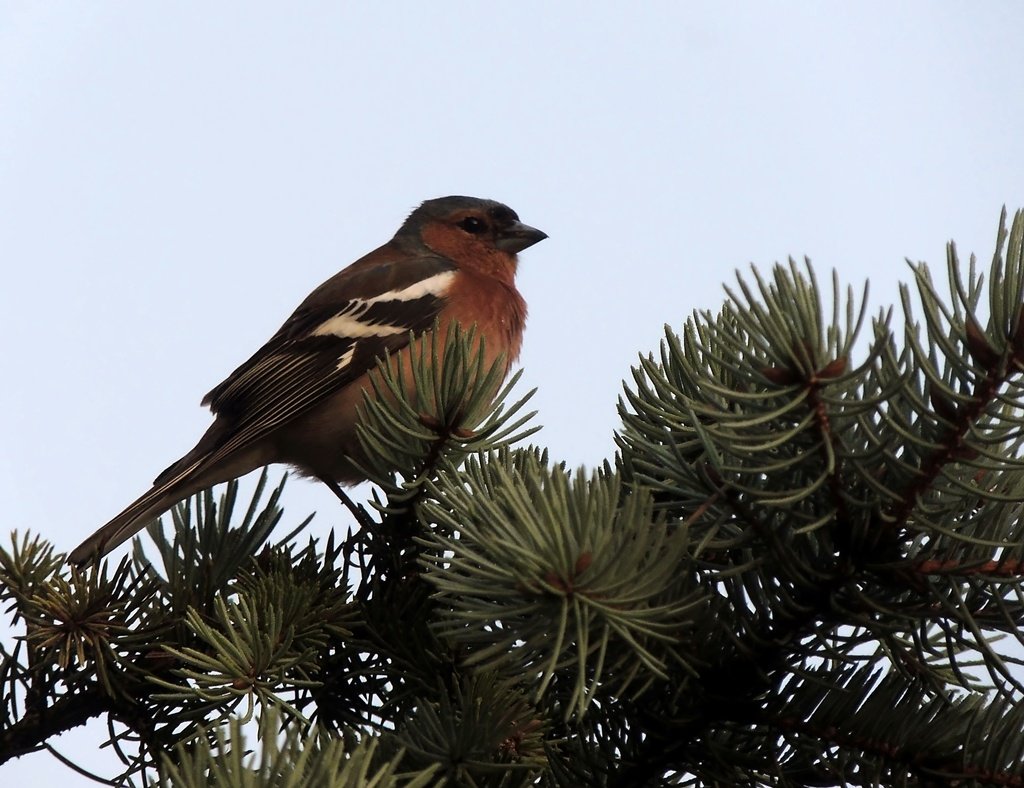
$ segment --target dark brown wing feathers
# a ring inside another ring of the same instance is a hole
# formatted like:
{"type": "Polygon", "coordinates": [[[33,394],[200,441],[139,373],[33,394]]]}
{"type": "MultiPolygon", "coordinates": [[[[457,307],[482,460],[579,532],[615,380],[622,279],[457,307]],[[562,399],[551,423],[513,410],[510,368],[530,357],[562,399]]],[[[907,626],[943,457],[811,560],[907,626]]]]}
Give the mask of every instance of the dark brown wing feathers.
{"type": "Polygon", "coordinates": [[[370,255],[324,283],[306,299],[265,345],[202,399],[219,418],[192,452],[165,470],[154,482],[158,486],[201,457],[201,467],[210,467],[232,453],[250,446],[368,372],[385,353],[397,351],[408,343],[410,332],[417,334],[431,328],[443,305],[443,298],[430,294],[403,300],[387,299],[387,293],[397,293],[435,275],[456,270],[452,263],[440,257],[425,256],[398,263],[371,264],[370,255]],[[318,326],[342,314],[356,318],[361,325],[387,327],[386,332],[361,336],[313,335],[318,326]]]}

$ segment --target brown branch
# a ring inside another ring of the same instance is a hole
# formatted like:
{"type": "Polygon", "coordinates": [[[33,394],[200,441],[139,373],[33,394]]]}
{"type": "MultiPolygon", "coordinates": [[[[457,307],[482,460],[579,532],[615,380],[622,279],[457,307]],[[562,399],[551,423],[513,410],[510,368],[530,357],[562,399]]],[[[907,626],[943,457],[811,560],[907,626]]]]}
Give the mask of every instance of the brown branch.
{"type": "Polygon", "coordinates": [[[843,494],[843,487],[838,460],[837,439],[832,429],[826,404],[821,397],[821,388],[830,380],[842,375],[847,366],[847,358],[840,356],[812,375],[807,384],[807,399],[822,441],[829,445],[833,462],[828,481],[829,492],[835,509],[838,530],[836,535],[843,539],[843,546],[848,548],[851,523],[846,499],[843,494]]]}
{"type": "Polygon", "coordinates": [[[970,457],[974,451],[963,441],[971,426],[995,398],[1000,387],[1009,380],[1014,368],[1005,363],[1008,359],[998,356],[988,343],[976,321],[971,318],[967,324],[967,344],[974,361],[987,370],[985,376],[977,382],[966,405],[958,408],[951,403],[943,405],[936,391],[930,398],[933,408],[946,420],[952,422],[941,442],[942,446],[934,451],[921,468],[921,472],[905,491],[899,503],[885,520],[898,527],[903,526],[916,505],[918,499],[933,483],[947,464],[970,457]]]}
{"type": "Polygon", "coordinates": [[[892,743],[880,738],[870,738],[842,732],[834,726],[818,727],[806,721],[793,718],[777,718],[771,721],[780,729],[811,736],[818,740],[831,743],[838,746],[857,749],[899,764],[916,773],[917,778],[927,785],[937,785],[939,780],[945,780],[945,784],[951,786],[960,785],[966,776],[987,784],[1017,788],[1024,788],[1024,778],[1017,772],[994,771],[970,765],[954,765],[948,762],[938,763],[934,757],[915,752],[906,746],[892,743]]]}
{"type": "Polygon", "coordinates": [[[914,567],[914,571],[924,575],[954,575],[963,577],[974,576],[986,576],[994,578],[1024,577],[1024,560],[1005,559],[976,562],[962,562],[958,560],[950,560],[928,559],[920,562],[914,567]]]}
{"type": "Polygon", "coordinates": [[[84,691],[63,697],[48,708],[38,711],[30,711],[5,730],[0,731],[0,765],[11,759],[36,751],[50,738],[84,724],[93,718],[116,710],[116,702],[97,684],[84,691]]]}

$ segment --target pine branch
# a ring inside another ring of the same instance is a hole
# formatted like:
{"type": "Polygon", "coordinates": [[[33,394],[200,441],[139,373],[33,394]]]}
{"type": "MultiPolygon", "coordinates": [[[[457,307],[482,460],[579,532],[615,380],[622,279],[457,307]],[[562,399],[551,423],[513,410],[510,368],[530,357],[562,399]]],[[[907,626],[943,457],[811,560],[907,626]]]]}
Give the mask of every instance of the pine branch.
{"type": "Polygon", "coordinates": [[[92,719],[106,713],[117,715],[119,703],[109,696],[97,683],[82,692],[61,698],[46,709],[30,711],[0,733],[0,764],[40,749],[46,741],[62,733],[85,724],[92,719]]]}
{"type": "Polygon", "coordinates": [[[644,358],[621,410],[626,430],[618,437],[627,476],[658,491],[660,507],[684,519],[704,548],[696,557],[704,583],[720,589],[736,653],[701,669],[680,707],[652,714],[641,744],[619,763],[611,785],[641,785],[673,772],[699,771],[713,731],[758,723],[758,698],[771,697],[780,679],[811,659],[850,660],[858,629],[885,644],[896,670],[918,675],[922,686],[941,691],[951,677],[970,689],[978,686],[958,668],[956,653],[971,649],[998,684],[1022,690],[984,634],[985,626],[1018,635],[1023,603],[1007,580],[1019,578],[1021,535],[1016,508],[1020,500],[1019,422],[1009,410],[1020,407],[1021,288],[1023,219],[1016,216],[1005,267],[998,251],[993,266],[991,327],[983,333],[974,314],[983,291],[972,270],[966,287],[958,283],[954,252],[949,259],[956,306],[947,316],[922,267],[916,271],[928,323],[929,350],[918,342],[908,314],[908,354],[896,353],[884,314],[875,324],[875,341],[866,363],[852,369],[847,361],[859,321],[851,300],[844,332],[835,316],[826,333],[815,281],[778,267],[771,284],[757,277],[758,294],[740,281],[740,293],[718,319],[689,325],[681,341],[668,333],[660,364],[644,358]],[[945,668],[929,664],[927,638],[916,638],[913,652],[900,645],[896,636],[914,621],[946,632],[945,668]],[[919,370],[924,371],[930,396],[919,397],[919,370]],[[948,365],[941,371],[931,351],[940,346],[948,365]],[[733,683],[756,694],[744,704],[733,683]],[[977,479],[1001,471],[984,489],[977,479]],[[903,455],[889,453],[896,433],[903,455]],[[845,644],[840,651],[828,645],[829,637],[845,644]],[[965,590],[956,580],[975,581],[965,590]],[[939,534],[930,545],[923,535],[939,534]]]}
{"type": "Polygon", "coordinates": [[[26,540],[0,555],[0,595],[28,635],[0,665],[5,694],[0,751],[10,758],[95,715],[119,723],[112,739],[131,773],[161,763],[161,780],[195,786],[210,778],[270,786],[283,775],[353,784],[370,779],[492,786],[664,785],[1019,784],[1024,761],[1024,660],[1013,651],[1024,639],[1024,219],[1018,213],[1008,234],[1002,226],[987,285],[971,261],[964,271],[950,246],[950,298],[941,298],[923,264],[913,269],[922,321],[914,317],[909,289],[903,289],[902,340],[890,309],[873,319],[869,346],[857,361],[867,302],[833,280],[831,315],[809,263],[738,279],[721,314],[696,313],[679,335],[668,330],[659,355],[642,358],[620,403],[619,456],[593,471],[567,469],[539,449],[510,447],[530,431],[521,401],[505,407],[497,367],[485,368],[470,335],[433,336],[405,374],[385,363],[360,421],[364,469],[377,485],[359,530],[324,546],[261,545],[280,517],[276,492],[262,512],[253,502],[237,530],[228,525],[234,487],[219,511],[209,496],[176,513],[173,543],[154,531],[165,577],[139,553],[111,574],[60,574],[50,548],[26,540]],[[253,719],[273,744],[243,763],[240,719],[253,719]]]}

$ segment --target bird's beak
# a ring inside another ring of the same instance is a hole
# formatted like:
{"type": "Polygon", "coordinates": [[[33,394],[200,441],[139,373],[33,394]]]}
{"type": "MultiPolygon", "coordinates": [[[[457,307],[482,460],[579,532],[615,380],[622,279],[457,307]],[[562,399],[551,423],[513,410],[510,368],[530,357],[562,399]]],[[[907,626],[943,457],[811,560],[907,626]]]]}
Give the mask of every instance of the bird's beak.
{"type": "Polygon", "coordinates": [[[515,254],[547,238],[547,233],[517,221],[502,230],[500,235],[494,243],[497,248],[508,253],[515,254]]]}

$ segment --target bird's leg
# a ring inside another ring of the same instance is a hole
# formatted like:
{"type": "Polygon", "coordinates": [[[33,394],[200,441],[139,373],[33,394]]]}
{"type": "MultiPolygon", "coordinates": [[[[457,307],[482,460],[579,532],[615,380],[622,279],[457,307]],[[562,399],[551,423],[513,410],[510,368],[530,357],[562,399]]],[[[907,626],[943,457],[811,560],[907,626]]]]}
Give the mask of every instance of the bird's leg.
{"type": "Polygon", "coordinates": [[[317,478],[330,489],[347,509],[351,512],[360,526],[367,529],[371,529],[376,525],[368,516],[363,508],[356,505],[335,480],[322,477],[317,478]]]}

